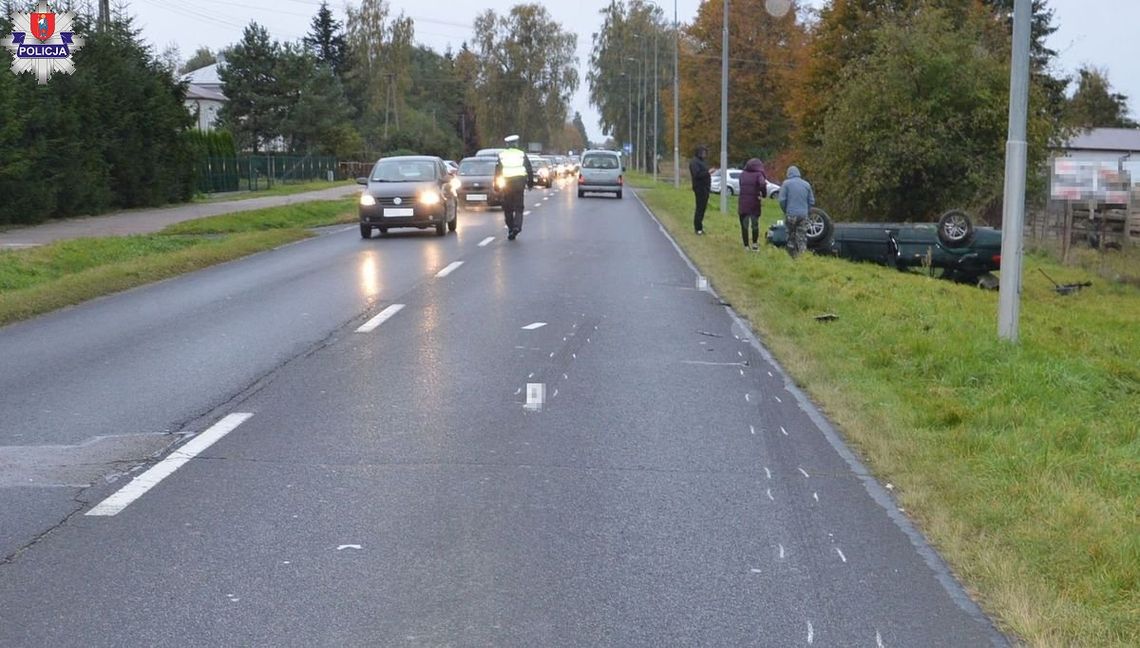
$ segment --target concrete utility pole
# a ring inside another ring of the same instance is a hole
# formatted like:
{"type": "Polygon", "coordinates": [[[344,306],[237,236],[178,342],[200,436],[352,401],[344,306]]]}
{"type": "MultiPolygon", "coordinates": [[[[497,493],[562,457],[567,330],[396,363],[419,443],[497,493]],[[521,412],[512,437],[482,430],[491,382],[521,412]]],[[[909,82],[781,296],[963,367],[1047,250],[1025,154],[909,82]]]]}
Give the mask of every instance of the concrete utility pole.
{"type": "Polygon", "coordinates": [[[721,104],[721,141],[720,170],[721,179],[720,202],[720,211],[726,214],[728,210],[728,188],[727,184],[728,176],[727,168],[728,162],[728,77],[729,43],[729,0],[723,0],[723,6],[724,15],[723,24],[722,51],[721,104]]]}
{"type": "Polygon", "coordinates": [[[680,188],[680,168],[679,145],[679,69],[678,65],[679,53],[679,26],[677,12],[677,0],[675,0],[674,7],[674,67],[673,90],[674,136],[674,184],[675,188],[680,188]]]}
{"type": "Polygon", "coordinates": [[[1006,149],[1002,239],[1002,251],[999,290],[999,338],[1017,343],[1019,335],[1019,315],[1023,248],[1027,152],[1026,131],[1028,107],[1029,61],[1031,18],[1031,0],[1015,0],[1008,135],[1006,149]]]}
{"type": "Polygon", "coordinates": [[[654,49],[654,80],[653,84],[654,92],[653,137],[652,163],[654,183],[658,180],[659,131],[658,117],[659,79],[658,52],[658,27],[656,18],[655,16],[654,49]]]}

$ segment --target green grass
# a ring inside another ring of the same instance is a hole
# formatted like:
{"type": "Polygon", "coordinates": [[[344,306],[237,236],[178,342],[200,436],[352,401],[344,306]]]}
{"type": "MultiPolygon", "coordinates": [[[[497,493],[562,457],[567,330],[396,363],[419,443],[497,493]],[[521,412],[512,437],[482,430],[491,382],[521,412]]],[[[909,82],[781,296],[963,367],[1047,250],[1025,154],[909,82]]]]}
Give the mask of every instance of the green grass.
{"type": "MultiPolygon", "coordinates": [[[[893,482],[899,502],[1000,625],[1033,646],[1132,646],[1140,633],[1140,331],[1140,289],[1091,276],[1085,269],[1059,266],[1044,254],[1027,256],[1021,305],[1021,343],[1014,346],[997,340],[997,293],[876,266],[808,255],[793,262],[783,250],[765,246],[759,254],[740,250],[738,220],[709,209],[703,238],[691,234],[692,192],[663,184],[639,192],[718,290],[751,324],[797,381],[838,425],[882,481],[893,482]],[[1072,296],[1058,296],[1035,268],[1040,267],[1061,282],[1095,280],[1092,287],[1072,296]],[[834,322],[817,322],[813,316],[827,312],[839,315],[834,322]]],[[[781,215],[770,199],[763,205],[763,228],[781,215]]]]}
{"type": "Polygon", "coordinates": [[[340,180],[332,182],[325,180],[316,180],[301,182],[277,182],[271,188],[249,191],[227,192],[220,194],[200,194],[194,198],[194,202],[212,202],[229,201],[274,196],[282,196],[333,188],[339,186],[349,186],[355,184],[355,180],[340,180]]]}
{"type": "Polygon", "coordinates": [[[0,326],[104,295],[238,258],[312,236],[308,228],[356,221],[353,199],[335,201],[322,201],[249,211],[174,224],[157,234],[68,240],[34,248],[0,251],[0,326]]]}

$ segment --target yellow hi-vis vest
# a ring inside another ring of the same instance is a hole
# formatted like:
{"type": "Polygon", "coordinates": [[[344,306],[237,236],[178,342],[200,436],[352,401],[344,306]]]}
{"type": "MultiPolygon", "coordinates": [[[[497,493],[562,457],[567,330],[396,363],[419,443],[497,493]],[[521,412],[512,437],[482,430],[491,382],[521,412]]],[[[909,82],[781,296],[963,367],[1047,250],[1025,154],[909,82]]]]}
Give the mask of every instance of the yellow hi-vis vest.
{"type": "Polygon", "coordinates": [[[525,177],[527,175],[525,165],[525,155],[523,151],[515,148],[511,148],[501,152],[499,157],[502,168],[502,176],[505,178],[525,177]]]}

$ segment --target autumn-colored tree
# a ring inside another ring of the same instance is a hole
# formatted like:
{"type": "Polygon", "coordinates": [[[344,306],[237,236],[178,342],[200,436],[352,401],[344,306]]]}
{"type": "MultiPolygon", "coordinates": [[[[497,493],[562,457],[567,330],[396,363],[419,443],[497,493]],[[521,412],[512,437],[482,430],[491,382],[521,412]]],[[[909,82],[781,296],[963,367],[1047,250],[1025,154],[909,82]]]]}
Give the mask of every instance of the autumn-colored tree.
{"type": "Polygon", "coordinates": [[[1067,120],[1073,128],[1084,129],[1101,127],[1136,128],[1138,124],[1128,117],[1128,99],[1125,95],[1113,92],[1105,71],[1084,65],[1078,72],[1078,86],[1067,107],[1067,120]]]}

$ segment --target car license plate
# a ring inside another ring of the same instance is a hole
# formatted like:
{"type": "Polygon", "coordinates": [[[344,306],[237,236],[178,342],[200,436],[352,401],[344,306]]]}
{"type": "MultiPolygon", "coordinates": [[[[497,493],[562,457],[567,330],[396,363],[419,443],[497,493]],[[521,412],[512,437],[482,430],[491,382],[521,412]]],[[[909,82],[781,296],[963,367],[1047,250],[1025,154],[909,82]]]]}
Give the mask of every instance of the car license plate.
{"type": "Polygon", "coordinates": [[[386,217],[409,217],[414,215],[414,208],[385,208],[382,214],[386,217]]]}
{"type": "Polygon", "coordinates": [[[487,201],[487,195],[485,194],[467,194],[467,201],[487,201]]]}

